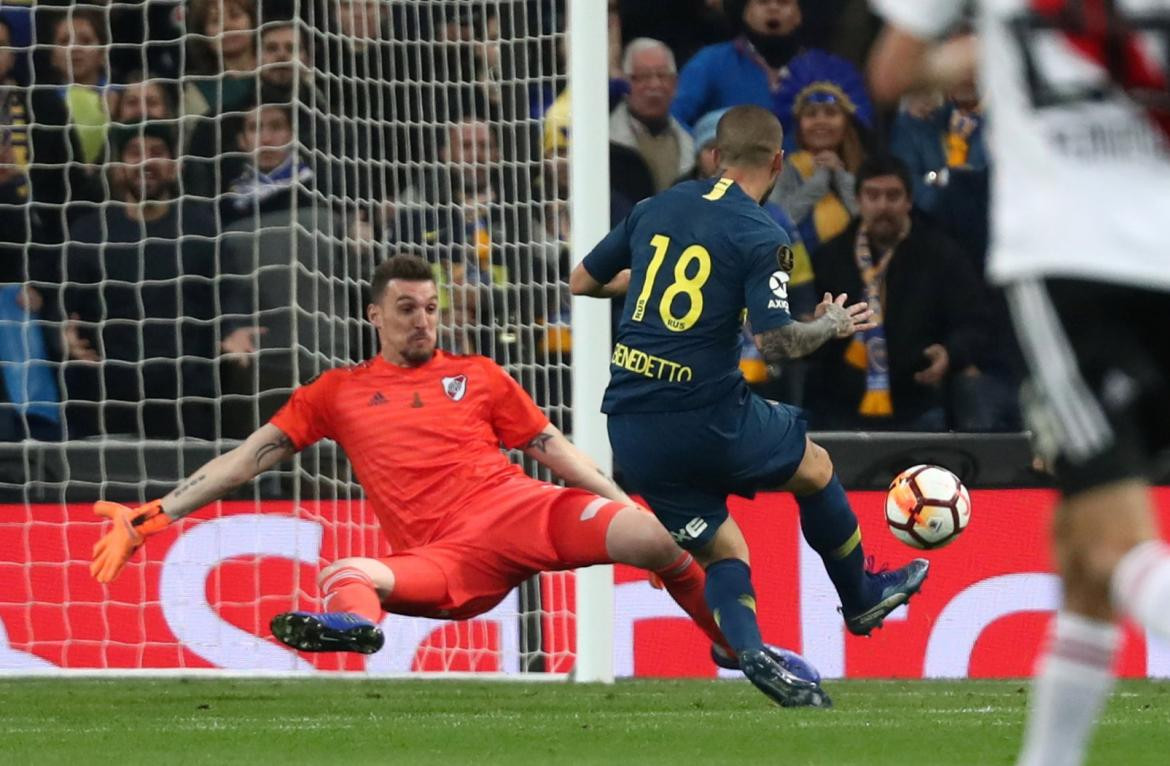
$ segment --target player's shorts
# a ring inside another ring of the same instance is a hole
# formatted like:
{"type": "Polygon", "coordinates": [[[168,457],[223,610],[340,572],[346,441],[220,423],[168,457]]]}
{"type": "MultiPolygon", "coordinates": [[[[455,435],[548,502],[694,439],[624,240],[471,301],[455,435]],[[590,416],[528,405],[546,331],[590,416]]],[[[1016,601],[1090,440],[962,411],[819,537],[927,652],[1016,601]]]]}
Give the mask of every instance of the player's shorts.
{"type": "Polygon", "coordinates": [[[1066,496],[1126,478],[1150,478],[1156,454],[1170,446],[1170,356],[1165,330],[1170,313],[1170,291],[1155,291],[1085,280],[1048,279],[1014,282],[1007,291],[1017,336],[1031,372],[1022,392],[1022,407],[1038,453],[1053,465],[1059,487],[1066,496]]]}
{"type": "Polygon", "coordinates": [[[681,547],[696,551],[707,545],[728,515],[726,497],[733,494],[751,498],[759,490],[779,488],[794,475],[805,453],[807,424],[800,408],[772,402],[753,394],[745,385],[726,400],[692,411],[664,413],[628,413],[608,416],[608,429],[616,463],[620,466],[625,483],[643,498],[681,547]]]}
{"type": "Polygon", "coordinates": [[[606,534],[613,517],[625,506],[579,489],[562,488],[520,475],[477,493],[473,504],[451,514],[434,542],[378,560],[393,571],[396,585],[383,607],[395,613],[437,618],[466,619],[490,610],[521,582],[540,572],[572,569],[611,561],[606,548],[606,534]]]}

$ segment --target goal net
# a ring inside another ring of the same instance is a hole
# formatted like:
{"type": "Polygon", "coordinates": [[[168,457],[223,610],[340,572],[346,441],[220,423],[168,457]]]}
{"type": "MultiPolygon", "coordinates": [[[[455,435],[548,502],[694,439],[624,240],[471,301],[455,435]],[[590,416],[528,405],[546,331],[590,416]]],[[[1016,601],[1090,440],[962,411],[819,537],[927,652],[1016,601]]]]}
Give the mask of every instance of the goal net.
{"type": "Polygon", "coordinates": [[[515,376],[562,429],[569,430],[568,238],[565,147],[542,118],[566,84],[563,4],[522,0],[158,0],[145,3],[3,3],[0,7],[0,234],[4,271],[0,294],[0,670],[219,668],[229,670],[302,671],[564,673],[573,663],[573,575],[547,575],[525,584],[481,619],[461,624],[395,617],[386,620],[387,648],[373,657],[300,657],[272,641],[267,621],[279,611],[320,608],[315,576],[320,567],[342,556],[384,554],[384,543],[337,445],[324,443],[151,540],[107,590],[88,577],[90,550],[102,530],[89,505],[98,497],[136,504],[162,495],[185,475],[265,422],[294,388],[322,371],[372,356],[376,342],[364,319],[364,291],[373,267],[391,252],[417,252],[432,262],[441,295],[441,347],[488,355],[515,376]]]}

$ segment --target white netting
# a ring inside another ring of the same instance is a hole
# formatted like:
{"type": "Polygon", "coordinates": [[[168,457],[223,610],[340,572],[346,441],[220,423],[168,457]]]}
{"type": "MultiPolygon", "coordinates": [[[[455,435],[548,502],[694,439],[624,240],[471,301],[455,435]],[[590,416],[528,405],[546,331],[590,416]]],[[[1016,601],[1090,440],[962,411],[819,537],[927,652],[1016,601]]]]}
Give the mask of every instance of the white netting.
{"type": "MultiPolygon", "coordinates": [[[[344,458],[332,443],[303,452],[293,468],[267,474],[233,500],[202,512],[149,545],[107,593],[87,576],[89,549],[99,532],[88,502],[99,497],[137,503],[161,495],[177,480],[266,420],[295,386],[323,370],[372,355],[375,342],[365,322],[363,290],[375,264],[392,251],[418,252],[433,262],[441,291],[443,348],[486,354],[508,368],[560,426],[569,428],[564,165],[543,160],[541,113],[564,86],[563,13],[557,2],[376,0],[157,0],[132,3],[2,3],[0,16],[0,241],[4,270],[0,286],[0,583],[0,666],[297,668],[310,666],[264,638],[271,615],[291,607],[316,608],[316,568],[341,556],[379,553],[383,545],[344,458]]],[[[572,576],[558,574],[520,588],[483,621],[461,626],[402,619],[388,621],[388,648],[369,662],[371,671],[568,670],[572,576]]],[[[317,666],[359,668],[361,662],[326,657],[317,666]]]]}

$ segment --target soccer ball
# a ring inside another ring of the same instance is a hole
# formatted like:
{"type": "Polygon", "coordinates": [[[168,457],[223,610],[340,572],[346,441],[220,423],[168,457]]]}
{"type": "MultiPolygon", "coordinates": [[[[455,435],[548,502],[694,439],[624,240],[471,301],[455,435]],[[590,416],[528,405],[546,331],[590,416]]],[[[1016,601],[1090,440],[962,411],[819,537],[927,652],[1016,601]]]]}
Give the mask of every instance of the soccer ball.
{"type": "Polygon", "coordinates": [[[966,528],[970,515],[970,500],[968,491],[956,475],[941,467],[932,465],[917,465],[903,471],[891,482],[886,501],[886,518],[888,526],[895,537],[909,546],[920,549],[938,548],[948,544],[966,528]]]}

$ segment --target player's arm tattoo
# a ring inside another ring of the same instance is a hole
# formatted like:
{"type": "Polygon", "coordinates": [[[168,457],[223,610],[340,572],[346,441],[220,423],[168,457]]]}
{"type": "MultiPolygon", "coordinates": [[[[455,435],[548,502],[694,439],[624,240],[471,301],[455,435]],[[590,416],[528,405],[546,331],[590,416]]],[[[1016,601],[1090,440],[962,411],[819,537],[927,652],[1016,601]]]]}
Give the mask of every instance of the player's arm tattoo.
{"type": "Polygon", "coordinates": [[[173,497],[177,498],[183,495],[206,480],[208,475],[204,472],[200,472],[194,476],[188,478],[181,483],[173,492],[173,497]]]}
{"type": "Polygon", "coordinates": [[[265,469],[264,460],[269,459],[276,462],[295,453],[295,447],[291,439],[282,432],[278,437],[257,447],[254,453],[255,464],[258,471],[265,469]]]}
{"type": "Polygon", "coordinates": [[[787,325],[760,333],[758,337],[760,350],[766,361],[771,363],[803,357],[811,353],[828,341],[836,337],[847,337],[852,331],[854,320],[844,308],[835,304],[826,304],[824,315],[810,322],[793,322],[787,325]]]}
{"type": "Polygon", "coordinates": [[[548,449],[548,442],[553,439],[553,434],[541,433],[531,439],[522,449],[527,450],[536,450],[543,453],[547,453],[548,449]]]}
{"type": "Polygon", "coordinates": [[[201,507],[201,503],[189,507],[186,502],[177,502],[193,490],[204,485],[209,476],[205,466],[194,475],[181,482],[169,495],[164,498],[164,512],[173,521],[178,521],[201,507]]]}

